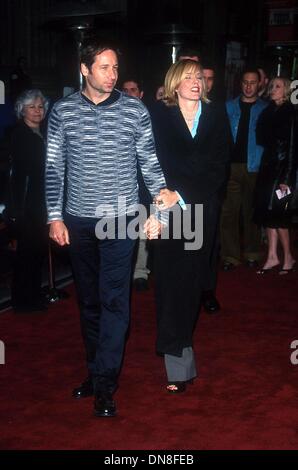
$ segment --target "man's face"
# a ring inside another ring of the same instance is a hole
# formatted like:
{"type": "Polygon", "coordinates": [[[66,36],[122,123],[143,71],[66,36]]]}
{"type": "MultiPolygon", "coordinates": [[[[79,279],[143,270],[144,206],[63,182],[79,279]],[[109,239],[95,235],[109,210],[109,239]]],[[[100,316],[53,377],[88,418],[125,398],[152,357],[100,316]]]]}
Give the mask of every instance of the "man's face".
{"type": "Polygon", "coordinates": [[[241,89],[243,97],[250,99],[256,98],[258,96],[259,84],[259,79],[258,74],[254,73],[246,73],[245,75],[244,73],[241,83],[241,89]]]}
{"type": "Polygon", "coordinates": [[[259,71],[261,80],[260,79],[259,86],[259,90],[263,90],[268,84],[269,80],[264,70],[260,68],[257,70],[259,71]]]}
{"type": "Polygon", "coordinates": [[[215,75],[213,70],[211,69],[203,69],[203,77],[205,81],[207,92],[208,93],[212,90],[214,82],[215,75]]]}
{"type": "Polygon", "coordinates": [[[157,101],[160,100],[162,100],[164,97],[165,89],[163,85],[161,86],[159,86],[156,91],[155,97],[157,101]]]}
{"type": "Polygon", "coordinates": [[[86,81],[86,89],[90,88],[97,91],[101,94],[110,94],[113,90],[117,81],[118,77],[118,61],[116,53],[112,50],[106,50],[101,53],[97,55],[93,64],[90,71],[85,64],[81,64],[81,71],[86,81]]]}
{"type": "Polygon", "coordinates": [[[131,96],[138,97],[136,98],[142,99],[143,95],[143,91],[140,91],[138,84],[134,81],[127,81],[123,83],[123,85],[122,90],[127,94],[131,96]]]}

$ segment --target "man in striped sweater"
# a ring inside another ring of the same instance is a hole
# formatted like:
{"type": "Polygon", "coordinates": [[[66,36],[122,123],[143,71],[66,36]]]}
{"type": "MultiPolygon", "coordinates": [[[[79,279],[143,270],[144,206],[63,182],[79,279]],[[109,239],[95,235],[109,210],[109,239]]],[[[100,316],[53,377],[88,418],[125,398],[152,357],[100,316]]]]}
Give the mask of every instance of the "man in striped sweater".
{"type": "MultiPolygon", "coordinates": [[[[154,198],[166,186],[164,177],[156,156],[149,114],[142,102],[115,89],[118,73],[117,53],[113,48],[90,40],[81,47],[81,72],[85,80],[85,86],[82,92],[77,92],[57,102],[51,111],[48,127],[48,143],[46,173],[46,194],[50,237],[60,245],[69,245],[70,253],[80,306],[82,334],[86,350],[88,377],[73,393],[74,397],[79,398],[95,394],[95,416],[116,416],[116,407],[113,398],[122,361],[129,318],[129,297],[131,262],[135,240],[123,235],[118,225],[120,219],[125,228],[134,219],[128,208],[138,204],[137,161],[140,166],[146,186],[154,198]],[[115,236],[99,237],[98,224],[104,214],[106,220],[116,222],[115,236]]],[[[149,238],[154,237],[160,229],[161,223],[149,224],[149,238]]],[[[178,197],[173,192],[173,199],[178,197]]]]}

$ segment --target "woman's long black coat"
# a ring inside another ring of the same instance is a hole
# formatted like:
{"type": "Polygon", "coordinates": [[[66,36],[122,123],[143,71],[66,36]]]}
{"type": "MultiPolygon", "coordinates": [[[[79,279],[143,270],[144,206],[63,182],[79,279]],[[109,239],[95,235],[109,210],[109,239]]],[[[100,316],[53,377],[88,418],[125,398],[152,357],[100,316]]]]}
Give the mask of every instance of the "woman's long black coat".
{"type": "Polygon", "coordinates": [[[11,184],[11,191],[9,205],[10,215],[16,219],[18,224],[27,221],[32,224],[32,220],[44,226],[46,222],[46,212],[44,182],[45,158],[45,144],[41,136],[34,132],[21,120],[16,126],[12,133],[11,140],[11,155],[12,161],[11,184]]]}
{"type": "Polygon", "coordinates": [[[21,120],[12,132],[11,141],[11,150],[12,162],[10,203],[8,209],[9,217],[15,221],[17,244],[17,249],[12,282],[12,305],[16,308],[33,308],[40,300],[40,293],[42,277],[42,264],[46,253],[47,241],[46,214],[44,183],[45,153],[45,145],[43,139],[30,128],[21,120]]]}
{"type": "Polygon", "coordinates": [[[224,108],[210,104],[202,103],[202,111],[196,136],[192,137],[178,106],[170,107],[161,102],[151,109],[151,116],[158,158],[164,173],[168,189],[178,191],[186,204],[191,204],[192,211],[195,204],[203,204],[203,222],[204,232],[203,245],[200,250],[184,250],[185,239],[157,240],[155,254],[156,266],[155,270],[157,313],[158,324],[157,347],[158,352],[180,356],[183,348],[191,346],[193,330],[197,316],[206,267],[213,247],[218,219],[221,195],[226,182],[229,157],[229,127],[224,108]]]}
{"type": "Polygon", "coordinates": [[[290,102],[286,102],[279,106],[272,102],[261,114],[257,126],[257,142],[264,147],[264,151],[256,185],[255,196],[255,210],[254,219],[257,224],[267,227],[286,227],[288,224],[288,218],[282,207],[278,202],[275,192],[281,183],[289,186],[293,192],[295,188],[297,161],[295,114],[294,107],[290,102]],[[291,131],[293,134],[291,143],[291,131]]]}

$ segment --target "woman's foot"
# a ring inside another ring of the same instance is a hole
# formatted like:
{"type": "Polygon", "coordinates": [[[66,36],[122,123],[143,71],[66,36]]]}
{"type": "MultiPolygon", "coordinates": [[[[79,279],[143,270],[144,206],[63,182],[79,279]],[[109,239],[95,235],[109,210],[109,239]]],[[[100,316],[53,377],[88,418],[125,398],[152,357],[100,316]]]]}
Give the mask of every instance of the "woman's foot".
{"type": "Polygon", "coordinates": [[[280,265],[280,261],[277,259],[273,260],[267,260],[262,268],[257,271],[257,274],[266,274],[266,273],[271,271],[275,269],[280,265]]]}
{"type": "Polygon", "coordinates": [[[189,384],[193,384],[193,379],[190,379],[186,381],[176,381],[168,382],[168,384],[166,388],[168,392],[172,394],[181,393],[185,391],[186,389],[186,385],[189,384]]]}
{"type": "Polygon", "coordinates": [[[291,261],[285,262],[282,269],[280,269],[279,274],[282,275],[289,274],[291,272],[295,271],[296,266],[296,262],[293,258],[291,261]]]}

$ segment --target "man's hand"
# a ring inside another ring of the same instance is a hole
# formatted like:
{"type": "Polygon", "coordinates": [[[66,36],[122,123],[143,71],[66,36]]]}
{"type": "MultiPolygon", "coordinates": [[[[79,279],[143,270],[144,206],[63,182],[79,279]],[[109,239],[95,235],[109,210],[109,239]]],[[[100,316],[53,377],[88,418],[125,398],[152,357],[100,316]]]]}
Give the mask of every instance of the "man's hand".
{"type": "Polygon", "coordinates": [[[150,240],[155,239],[157,239],[160,234],[163,227],[163,226],[157,219],[154,215],[151,215],[146,221],[143,228],[147,238],[150,240]]]}
{"type": "Polygon", "coordinates": [[[61,246],[68,245],[70,244],[69,239],[69,233],[63,221],[59,220],[60,221],[54,221],[50,223],[50,227],[49,234],[50,238],[61,246]]]}
{"type": "Polygon", "coordinates": [[[178,202],[179,198],[176,192],[170,190],[166,188],[162,189],[161,188],[159,195],[157,195],[154,199],[154,203],[157,207],[159,210],[163,210],[168,209],[173,206],[178,202]]]}

